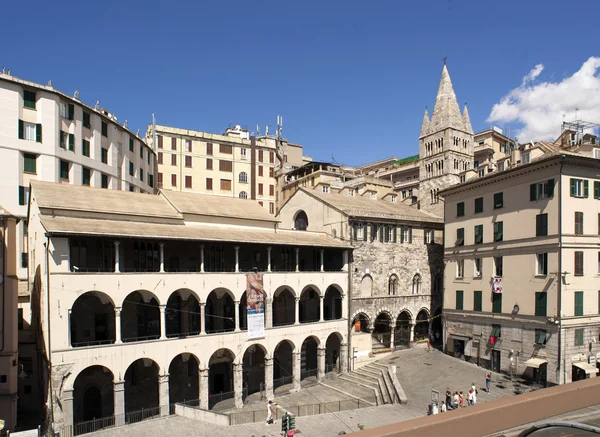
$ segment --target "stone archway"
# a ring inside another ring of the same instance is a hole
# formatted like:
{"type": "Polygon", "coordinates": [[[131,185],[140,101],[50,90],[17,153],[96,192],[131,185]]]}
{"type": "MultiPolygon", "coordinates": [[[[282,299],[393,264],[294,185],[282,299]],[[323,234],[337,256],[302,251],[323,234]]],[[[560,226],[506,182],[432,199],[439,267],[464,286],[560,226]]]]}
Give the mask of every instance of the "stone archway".
{"type": "Polygon", "coordinates": [[[372,347],[374,353],[387,349],[391,348],[391,318],[389,314],[385,312],[381,312],[377,317],[374,323],[374,327],[372,335],[372,347]]]}
{"type": "MultiPolygon", "coordinates": [[[[106,418],[114,415],[114,375],[110,370],[103,366],[95,365],[86,368],[78,374],[74,382],[73,391],[73,413],[74,435],[81,434],[102,428],[102,424],[96,423],[91,424],[88,422],[95,419],[106,418]]],[[[106,421],[106,426],[112,426],[111,421],[106,421]]]]}
{"type": "Polygon", "coordinates": [[[343,338],[341,334],[337,332],[332,332],[328,337],[326,342],[325,361],[325,373],[335,372],[339,372],[340,370],[341,343],[343,338]]]}
{"type": "Polygon", "coordinates": [[[293,383],[293,356],[294,346],[289,340],[283,340],[276,346],[273,357],[273,372],[274,376],[273,385],[275,390],[279,387],[293,383]]]}
{"type": "Polygon", "coordinates": [[[213,353],[209,361],[209,409],[213,408],[219,403],[223,401],[234,397],[233,373],[233,364],[235,360],[235,354],[228,349],[222,348],[213,353]]]}
{"type": "Polygon", "coordinates": [[[398,316],[396,320],[394,335],[394,339],[395,347],[401,349],[406,349],[410,348],[410,333],[411,329],[410,326],[412,317],[408,311],[402,311],[398,316]]]}
{"type": "Polygon", "coordinates": [[[71,347],[81,347],[104,344],[110,344],[115,342],[115,311],[113,301],[107,294],[97,291],[91,291],[83,294],[77,298],[73,304],[69,320],[70,324],[71,347]]]}
{"type": "Polygon", "coordinates": [[[228,290],[223,288],[219,288],[214,290],[208,295],[205,312],[205,326],[207,334],[234,331],[235,327],[235,305],[232,293],[228,290]]]}
{"type": "Polygon", "coordinates": [[[199,391],[199,361],[193,354],[187,353],[182,353],[173,358],[169,366],[169,404],[184,403],[188,405],[198,405],[199,391]]]}
{"type": "Polygon", "coordinates": [[[243,356],[243,391],[244,397],[260,391],[263,387],[265,382],[265,363],[266,351],[260,344],[253,344],[247,348],[243,356]]]}
{"type": "Polygon", "coordinates": [[[127,423],[133,423],[160,414],[159,405],[159,366],[153,360],[146,358],[142,358],[135,361],[130,365],[125,373],[125,410],[127,423]]]}

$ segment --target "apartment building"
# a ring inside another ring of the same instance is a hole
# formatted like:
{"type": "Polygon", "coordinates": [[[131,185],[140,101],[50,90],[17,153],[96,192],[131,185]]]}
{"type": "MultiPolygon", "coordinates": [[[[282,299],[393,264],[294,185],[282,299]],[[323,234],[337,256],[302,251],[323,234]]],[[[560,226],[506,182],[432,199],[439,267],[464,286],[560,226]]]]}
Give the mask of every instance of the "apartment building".
{"type": "Polygon", "coordinates": [[[164,190],[196,193],[255,200],[271,214],[275,214],[278,196],[276,188],[277,175],[303,165],[302,147],[282,140],[278,149],[276,138],[267,136],[256,138],[239,126],[230,128],[222,135],[158,125],[154,136],[151,124],[148,128],[147,137],[151,143],[156,135],[155,149],[158,157],[158,186],[164,190]]]}
{"type": "Polygon", "coordinates": [[[528,161],[505,171],[492,173],[440,191],[445,201],[445,252],[444,335],[446,352],[488,368],[521,375],[541,384],[559,384],[596,376],[600,336],[600,195],[599,160],[544,144],[525,149],[521,153],[536,153],[528,161]]]}
{"type": "Polygon", "coordinates": [[[263,389],[267,398],[273,398],[274,389],[284,385],[298,390],[305,380],[321,380],[330,372],[343,372],[347,370],[348,262],[351,245],[318,232],[300,232],[278,228],[278,221],[255,201],[165,190],[154,196],[33,181],[29,213],[34,311],[34,322],[41,332],[40,349],[47,352],[44,370],[54,429],[64,435],[75,435],[115,424],[130,423],[155,415],[168,415],[172,404],[185,401],[207,410],[230,398],[239,408],[245,396],[263,389]]]}

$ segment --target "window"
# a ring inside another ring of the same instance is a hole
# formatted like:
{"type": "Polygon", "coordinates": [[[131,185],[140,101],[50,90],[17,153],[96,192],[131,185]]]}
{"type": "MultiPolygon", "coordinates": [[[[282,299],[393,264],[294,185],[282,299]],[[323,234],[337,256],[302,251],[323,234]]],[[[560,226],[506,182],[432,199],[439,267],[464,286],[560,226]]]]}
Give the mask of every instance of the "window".
{"type": "Polygon", "coordinates": [[[258,176],[263,176],[263,166],[258,166],[258,176]]]}
{"type": "Polygon", "coordinates": [[[208,142],[206,146],[207,148],[206,154],[210,156],[214,155],[213,154],[213,144],[208,142]]]}
{"type": "Polygon", "coordinates": [[[144,180],[144,172],[142,168],[140,168],[139,173],[139,178],[142,183],[144,180]]]}
{"type": "Polygon", "coordinates": [[[150,164],[151,164],[151,156],[152,156],[149,150],[147,153],[147,163],[150,164]]]}
{"type": "Polygon", "coordinates": [[[526,153],[522,153],[521,159],[522,163],[522,164],[526,164],[530,163],[530,153],[528,152],[526,153]]]}
{"type": "Polygon", "coordinates": [[[134,150],[134,142],[133,138],[129,138],[129,148],[130,152],[133,152],[134,150]]]}
{"type": "Polygon", "coordinates": [[[101,162],[105,164],[108,164],[108,151],[106,148],[102,148],[101,151],[101,162]]]}
{"type": "Polygon", "coordinates": [[[263,161],[263,152],[264,151],[260,150],[258,152],[258,161],[262,163],[263,161]]]}
{"type": "Polygon", "coordinates": [[[354,197],[355,193],[355,190],[353,189],[348,189],[348,196],[353,197],[354,197]]]}
{"type": "Polygon", "coordinates": [[[158,143],[158,148],[162,149],[163,147],[163,139],[162,135],[157,135],[158,143]]]}
{"type": "Polygon", "coordinates": [[[535,343],[538,345],[545,345],[546,343],[547,335],[547,331],[543,329],[535,329],[535,343]]]}
{"type": "Polygon", "coordinates": [[[503,241],[503,222],[495,222],[494,225],[494,242],[498,242],[503,241]]]}
{"type": "Polygon", "coordinates": [[[71,104],[60,103],[60,116],[69,120],[73,120],[74,118],[74,106],[75,105],[71,104]]]}
{"type": "Polygon", "coordinates": [[[481,312],[482,310],[482,291],[474,291],[474,304],[473,311],[481,312]]]}
{"type": "Polygon", "coordinates": [[[456,293],[456,299],[455,306],[456,310],[463,310],[464,293],[465,292],[461,290],[457,290],[456,293]]]}
{"type": "Polygon", "coordinates": [[[242,199],[247,199],[248,197],[248,196],[247,192],[243,191],[242,190],[239,194],[239,198],[242,199]]]}
{"type": "Polygon", "coordinates": [[[576,291],[574,294],[574,315],[577,316],[583,316],[584,314],[583,299],[583,291],[576,291]]]}
{"type": "Polygon", "coordinates": [[[206,178],[206,189],[209,190],[213,190],[213,182],[212,178],[206,178]]]}
{"type": "Polygon", "coordinates": [[[23,170],[26,173],[35,174],[37,173],[36,166],[37,159],[37,155],[33,154],[24,153],[23,156],[24,161],[23,170]]]}
{"type": "Polygon", "coordinates": [[[231,191],[231,180],[223,179],[221,179],[220,182],[220,189],[223,191],[231,191]]]}
{"type": "Polygon", "coordinates": [[[225,172],[232,172],[232,161],[219,160],[219,170],[225,172]]]}
{"type": "Polygon", "coordinates": [[[158,164],[162,165],[163,163],[163,154],[162,152],[158,152],[158,164]]]}
{"type": "Polygon", "coordinates": [[[143,152],[143,147],[141,143],[139,145],[139,154],[141,159],[143,160],[143,154],[144,150],[143,152]]]}
{"type": "Polygon", "coordinates": [[[101,132],[102,136],[107,137],[108,135],[108,130],[107,123],[103,121],[101,124],[101,132]]]}
{"type": "Polygon", "coordinates": [[[584,344],[584,328],[578,328],[580,329],[575,329],[574,333],[575,335],[575,345],[578,346],[583,346],[584,344]]]}
{"type": "Polygon", "coordinates": [[[29,187],[27,187],[19,186],[19,205],[25,206],[24,205],[29,205],[29,187]]]}
{"type": "Polygon", "coordinates": [[[388,295],[396,295],[398,290],[398,277],[394,274],[392,275],[391,275],[388,281],[388,295]]]}
{"type": "Polygon", "coordinates": [[[191,189],[192,187],[192,176],[188,175],[186,175],[185,178],[185,187],[191,189]]]}
{"type": "Polygon", "coordinates": [[[477,278],[481,278],[482,276],[482,262],[481,258],[475,258],[474,261],[474,277],[477,278]]]}
{"type": "MultiPolygon", "coordinates": [[[[269,169],[269,177],[274,178],[274,169],[275,168],[271,167],[269,169]]],[[[305,179],[303,182],[305,183],[305,179]]]]}
{"type": "Polygon", "coordinates": [[[19,120],[19,138],[24,139],[30,141],[42,142],[42,128],[41,124],[37,124],[29,123],[19,120]]]}
{"type": "Polygon", "coordinates": [[[597,271],[599,275],[600,273],[600,252],[598,252],[598,269],[597,271]]]}
{"type": "Polygon", "coordinates": [[[247,183],[248,181],[248,176],[246,172],[241,172],[239,175],[239,182],[242,183],[247,183]]]}
{"type": "Polygon", "coordinates": [[[425,230],[425,238],[424,240],[425,244],[430,244],[434,242],[434,230],[428,229],[430,230],[425,230]]]}
{"type": "Polygon", "coordinates": [[[495,313],[502,313],[502,293],[492,293],[492,312],[495,313]]]}
{"type": "MultiPolygon", "coordinates": [[[[275,203],[271,202],[269,204],[269,212],[270,214],[274,214],[274,204],[275,203]]],[[[335,228],[333,231],[333,236],[335,239],[335,228]]]]}
{"type": "Polygon", "coordinates": [[[192,152],[192,141],[190,139],[186,139],[185,142],[185,151],[189,153],[192,152]]]}
{"type": "Polygon", "coordinates": [[[64,149],[66,150],[67,145],[67,141],[68,135],[66,132],[62,131],[60,131],[59,134],[59,146],[64,149]]]}
{"type": "Polygon", "coordinates": [[[154,187],[153,176],[153,175],[149,173],[148,176],[148,184],[150,187],[154,187]]]}
{"type": "Polygon", "coordinates": [[[90,186],[91,178],[91,173],[90,169],[86,167],[82,167],[82,185],[90,186]]]}
{"type": "Polygon", "coordinates": [[[134,176],[135,171],[133,162],[129,162],[129,174],[130,176],[134,176]]]}
{"type": "Polygon", "coordinates": [[[396,203],[397,201],[397,195],[392,195],[391,197],[391,201],[392,203],[396,203]]]}
{"type": "Polygon", "coordinates": [[[536,183],[530,185],[530,201],[542,200],[548,198],[552,198],[554,193],[554,189],[555,183],[554,178],[544,182],[536,183]]]}
{"type": "Polygon", "coordinates": [[[584,231],[583,228],[583,219],[584,217],[583,212],[576,211],[575,214],[575,227],[574,231],[576,235],[583,235],[584,231]]]}
{"type": "Polygon", "coordinates": [[[269,155],[269,161],[270,163],[274,163],[274,152],[270,152],[269,155]]]}
{"type": "Polygon", "coordinates": [[[176,151],[177,149],[177,139],[174,137],[172,137],[171,140],[171,150],[176,151]]]}
{"type": "Polygon", "coordinates": [[[159,172],[157,174],[157,180],[158,188],[162,188],[163,186],[163,173],[159,172]]]}
{"type": "Polygon", "coordinates": [[[476,198],[474,202],[474,211],[475,213],[479,213],[483,212],[483,197],[479,197],[481,198],[476,198]]]}
{"type": "Polygon", "coordinates": [[[499,192],[501,193],[495,193],[494,196],[494,209],[498,209],[503,208],[503,192],[499,192]]]}
{"type": "Polygon", "coordinates": [[[371,199],[376,200],[377,198],[377,192],[371,192],[371,199]]]}
{"type": "Polygon", "coordinates": [[[219,146],[219,152],[223,154],[232,154],[232,147],[231,145],[221,144],[219,146]]]}
{"type": "Polygon", "coordinates": [[[503,257],[494,257],[495,275],[495,276],[500,277],[502,277],[503,273],[503,257]]]}
{"type": "Polygon", "coordinates": [[[499,171],[504,171],[505,169],[505,161],[502,161],[498,163],[498,171],[501,172],[499,171]]]}
{"type": "Polygon", "coordinates": [[[172,166],[176,166],[177,164],[177,155],[173,154],[171,156],[171,164],[172,166]]]}
{"type": "Polygon", "coordinates": [[[69,180],[69,162],[61,160],[60,161],[60,179],[69,180]]]}
{"type": "Polygon", "coordinates": [[[583,276],[584,274],[584,252],[582,251],[575,251],[574,254],[574,275],[577,276],[583,276]]]}
{"type": "Polygon", "coordinates": [[[91,120],[90,113],[84,111],[83,114],[83,126],[87,128],[91,128],[91,120]]]}
{"type": "Polygon", "coordinates": [[[535,295],[535,316],[541,316],[545,317],[547,314],[547,292],[536,292],[535,295]]]}
{"type": "Polygon", "coordinates": [[[483,225],[476,225],[474,228],[474,244],[482,244],[483,242],[483,225]]]}
{"type": "Polygon", "coordinates": [[[192,166],[192,156],[185,156],[185,167],[191,168],[192,166]]]}
{"type": "Polygon", "coordinates": [[[456,278],[458,278],[460,279],[464,277],[464,260],[457,260],[457,265],[456,278]]]}
{"type": "Polygon", "coordinates": [[[457,235],[456,239],[455,246],[463,246],[464,244],[464,228],[458,228],[457,231],[457,235]]]}
{"type": "Polygon", "coordinates": [[[457,203],[457,217],[461,217],[465,215],[464,202],[461,202],[457,203]]]}
{"type": "Polygon", "coordinates": [[[104,174],[102,174],[101,177],[101,188],[108,189],[109,185],[109,180],[108,175],[104,174]]]}
{"type": "Polygon", "coordinates": [[[269,185],[269,194],[270,196],[274,196],[274,185],[270,184],[272,185],[269,185]]]}
{"type": "Polygon", "coordinates": [[[241,160],[246,160],[247,158],[247,149],[245,148],[241,148],[240,151],[241,160]]]}
{"type": "Polygon", "coordinates": [[[478,176],[481,177],[485,176],[485,168],[481,168],[483,169],[479,169],[478,172],[478,176]]]}
{"type": "Polygon", "coordinates": [[[547,236],[548,234],[548,217],[547,213],[543,213],[545,214],[540,214],[536,215],[536,236],[547,236]]]}
{"type": "Polygon", "coordinates": [[[90,156],[90,141],[83,139],[82,142],[82,155],[88,157],[90,156]]]}
{"type": "Polygon", "coordinates": [[[419,274],[417,274],[413,277],[412,286],[412,294],[420,294],[421,290],[421,286],[422,282],[421,277],[419,274]]]}
{"type": "Polygon", "coordinates": [[[401,239],[401,243],[412,243],[412,228],[409,226],[403,226],[402,229],[401,239]]]}
{"type": "Polygon", "coordinates": [[[363,239],[366,233],[365,231],[364,224],[359,222],[360,223],[354,223],[353,227],[354,229],[354,241],[364,240],[363,239]]]}
{"type": "Polygon", "coordinates": [[[536,254],[536,275],[541,276],[546,276],[548,272],[548,254],[546,253],[540,253],[536,254]]]}
{"type": "Polygon", "coordinates": [[[36,109],[36,93],[31,91],[25,90],[24,91],[24,101],[23,106],[27,108],[36,109]]]}
{"type": "Polygon", "coordinates": [[[586,180],[571,178],[570,181],[570,197],[576,197],[587,198],[589,194],[589,190],[588,181],[586,180]]]}
{"type": "Polygon", "coordinates": [[[322,185],[322,192],[325,193],[329,193],[329,186],[327,185],[322,185]]]}
{"type": "Polygon", "coordinates": [[[213,168],[213,160],[209,158],[206,161],[206,169],[208,170],[212,170],[213,168]]]}

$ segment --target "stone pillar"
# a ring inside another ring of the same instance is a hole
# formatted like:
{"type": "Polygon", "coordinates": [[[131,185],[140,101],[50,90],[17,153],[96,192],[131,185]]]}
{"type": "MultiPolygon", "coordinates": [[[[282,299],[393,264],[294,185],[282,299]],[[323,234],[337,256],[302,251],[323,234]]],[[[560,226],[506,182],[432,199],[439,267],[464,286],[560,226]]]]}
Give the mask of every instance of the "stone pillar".
{"type": "Polygon", "coordinates": [[[161,334],[160,338],[162,339],[166,339],[167,338],[166,333],[166,306],[164,305],[159,305],[161,321],[160,319],[161,324],[160,329],[161,334]]]}
{"type": "Polygon", "coordinates": [[[204,251],[204,245],[200,245],[200,271],[201,273],[205,272],[204,251]]]}
{"type": "Polygon", "coordinates": [[[206,303],[200,303],[200,334],[205,334],[205,327],[206,323],[205,318],[205,309],[206,303]]]}
{"type": "Polygon", "coordinates": [[[114,272],[116,273],[120,272],[120,253],[119,249],[120,243],[119,241],[114,241],[115,253],[115,257],[114,272]]]}
{"type": "Polygon", "coordinates": [[[340,373],[347,373],[348,369],[348,343],[341,343],[340,348],[340,370],[339,368],[340,373]]]}
{"type": "Polygon", "coordinates": [[[301,352],[293,352],[292,357],[293,355],[293,387],[292,391],[299,391],[301,388],[301,352]]]}
{"type": "Polygon", "coordinates": [[[264,378],[265,382],[265,391],[266,401],[270,400],[274,398],[273,385],[273,359],[269,358],[265,358],[265,374],[264,378]]]}
{"type": "MultiPolygon", "coordinates": [[[[342,271],[346,272],[348,271],[349,259],[349,254],[348,250],[344,250],[343,253],[343,264],[342,271]]],[[[365,231],[366,233],[366,228],[365,231]]]]}
{"type": "Polygon", "coordinates": [[[119,344],[122,343],[121,324],[121,312],[122,308],[120,307],[115,307],[114,312],[115,310],[115,344],[119,344]]]}
{"type": "Polygon", "coordinates": [[[393,351],[395,347],[395,330],[393,325],[390,334],[390,347],[393,351]]]}
{"type": "Polygon", "coordinates": [[[320,249],[320,272],[324,272],[324,249],[320,249]]]}
{"type": "Polygon", "coordinates": [[[297,325],[300,324],[299,315],[299,309],[300,299],[301,298],[297,297],[295,299],[295,323],[293,324],[297,325]]]}
{"type": "Polygon", "coordinates": [[[72,346],[71,326],[71,319],[72,311],[70,308],[68,311],[68,320],[67,318],[68,326],[68,345],[70,349],[72,346]]]}
{"type": "Polygon", "coordinates": [[[272,307],[273,299],[269,298],[266,298],[265,303],[265,309],[264,313],[265,321],[265,329],[271,328],[272,326],[273,319],[272,312],[272,307]]]}
{"type": "Polygon", "coordinates": [[[342,319],[347,319],[348,317],[347,310],[348,312],[348,305],[346,301],[347,294],[341,294],[342,302],[342,315],[341,313],[342,319]]]}
{"type": "Polygon", "coordinates": [[[234,402],[236,408],[243,408],[243,381],[242,364],[233,364],[233,372],[234,394],[234,402]]]}
{"type": "Polygon", "coordinates": [[[296,248],[295,251],[295,272],[299,272],[299,248],[296,248]]]}
{"type": "Polygon", "coordinates": [[[239,246],[236,246],[234,247],[235,251],[235,272],[239,272],[239,246]]]}
{"type": "Polygon", "coordinates": [[[113,383],[114,397],[114,404],[115,426],[125,425],[125,381],[117,381],[113,383]]]}
{"type": "Polygon", "coordinates": [[[325,374],[326,368],[325,370],[326,362],[326,349],[324,348],[319,347],[317,350],[317,380],[320,381],[324,380],[325,374]]]}
{"type": "Polygon", "coordinates": [[[235,331],[240,331],[240,313],[239,309],[240,305],[240,301],[236,301],[234,302],[235,314],[235,331]]]}
{"type": "Polygon", "coordinates": [[[209,409],[209,370],[205,369],[199,368],[199,405],[200,409],[207,410],[209,409]]]}
{"type": "Polygon", "coordinates": [[[164,266],[164,246],[165,244],[161,242],[160,244],[159,242],[160,252],[160,271],[161,273],[165,271],[164,266]]]}
{"type": "Polygon", "coordinates": [[[414,340],[414,329],[416,324],[414,323],[410,323],[410,342],[413,342],[414,340]]]}
{"type": "Polygon", "coordinates": [[[268,261],[267,268],[267,272],[271,272],[271,252],[272,248],[273,247],[269,246],[267,248],[267,263],[268,261]]]}
{"type": "Polygon", "coordinates": [[[169,374],[165,374],[163,375],[159,375],[159,396],[160,416],[169,416],[169,374]]]}
{"type": "Polygon", "coordinates": [[[73,419],[73,390],[64,390],[61,398],[62,408],[64,420],[64,426],[74,426],[73,419]]]}
{"type": "Polygon", "coordinates": [[[319,296],[320,300],[320,322],[323,322],[324,320],[324,296],[322,295],[319,296]]]}

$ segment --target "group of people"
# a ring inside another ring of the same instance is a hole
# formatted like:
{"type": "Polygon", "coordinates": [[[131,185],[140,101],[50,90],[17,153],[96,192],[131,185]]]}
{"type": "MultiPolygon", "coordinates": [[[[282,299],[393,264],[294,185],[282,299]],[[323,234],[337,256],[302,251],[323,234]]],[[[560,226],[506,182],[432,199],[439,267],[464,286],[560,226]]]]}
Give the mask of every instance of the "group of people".
{"type": "MultiPolygon", "coordinates": [[[[474,382],[473,382],[469,390],[465,393],[462,391],[456,391],[452,392],[449,388],[446,389],[445,394],[445,402],[432,401],[427,407],[427,415],[432,415],[469,406],[474,406],[477,402],[478,391],[474,382]]],[[[492,372],[487,372],[485,379],[486,390],[489,394],[491,389],[492,372]]]]}

